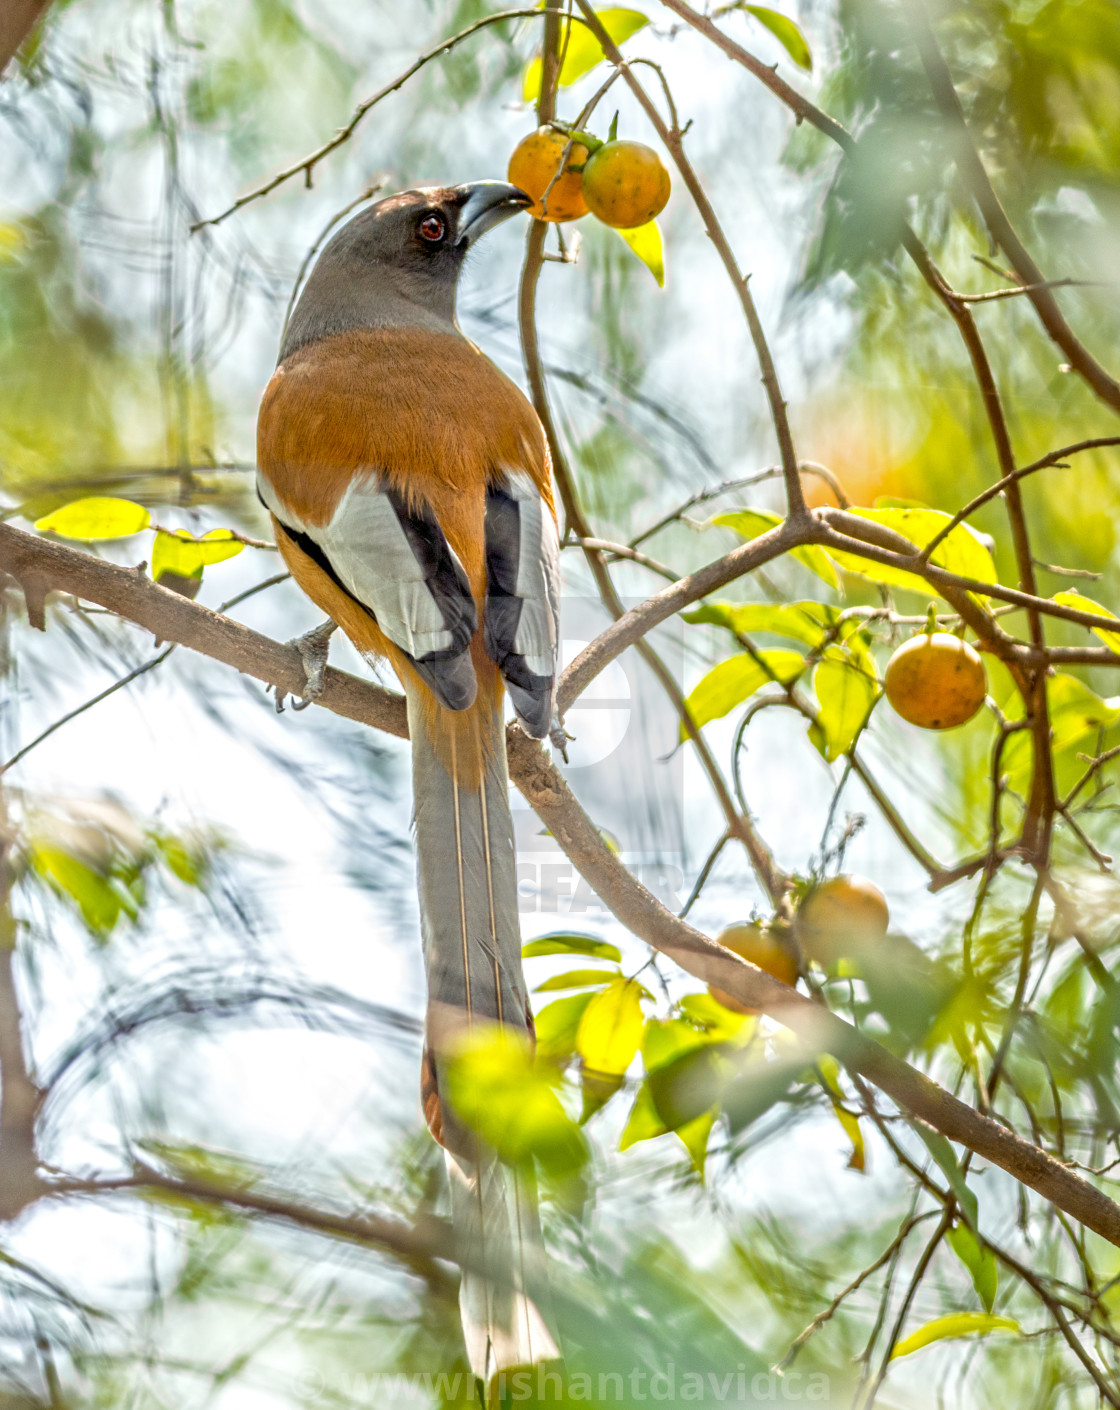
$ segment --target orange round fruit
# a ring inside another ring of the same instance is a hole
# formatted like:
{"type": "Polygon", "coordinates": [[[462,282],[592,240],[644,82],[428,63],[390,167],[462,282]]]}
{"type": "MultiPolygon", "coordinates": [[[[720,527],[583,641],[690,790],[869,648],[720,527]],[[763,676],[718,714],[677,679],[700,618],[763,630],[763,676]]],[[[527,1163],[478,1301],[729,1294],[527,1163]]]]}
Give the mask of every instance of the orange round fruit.
{"type": "Polygon", "coordinates": [[[513,151],[508,166],[508,180],[528,194],[534,203],[529,212],[536,218],[552,222],[565,222],[575,220],[587,214],[588,208],[582,193],[582,172],[569,169],[585,162],[588,154],[586,146],[574,142],[562,172],[557,176],[569,140],[564,134],[546,126],[524,138],[513,151]]]}
{"type": "Polygon", "coordinates": [[[604,223],[615,228],[629,229],[643,225],[656,217],[668,202],[671,185],[669,174],[656,151],[640,143],[617,140],[600,146],[587,161],[583,175],[583,196],[591,212],[604,223]]]}
{"type": "MultiPolygon", "coordinates": [[[[755,923],[740,923],[727,927],[717,938],[719,943],[785,984],[792,986],[796,984],[798,973],[796,960],[774,933],[755,923]]],[[[757,1014],[759,1010],[743,1003],[733,995],[711,984],[708,989],[712,997],[725,1007],[742,1014],[757,1014]]]]}
{"type": "Polygon", "coordinates": [[[797,939],[805,955],[826,967],[845,957],[853,957],[884,939],[889,923],[889,910],[883,894],[872,882],[860,876],[843,875],[821,881],[801,902],[795,921],[797,939]]]}
{"type": "Polygon", "coordinates": [[[906,642],[895,651],[886,667],[884,682],[887,699],[902,718],[921,728],[942,730],[954,728],[970,720],[983,705],[987,688],[984,664],[974,648],[955,635],[944,633],[922,633],[906,642]]]}

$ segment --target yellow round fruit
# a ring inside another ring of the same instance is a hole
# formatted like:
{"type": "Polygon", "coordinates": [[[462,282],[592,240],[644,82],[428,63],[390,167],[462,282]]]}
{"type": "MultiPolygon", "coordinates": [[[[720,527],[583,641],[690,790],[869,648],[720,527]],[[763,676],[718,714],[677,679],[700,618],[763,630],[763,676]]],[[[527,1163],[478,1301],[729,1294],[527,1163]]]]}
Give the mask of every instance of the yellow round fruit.
{"type": "Polygon", "coordinates": [[[884,896],[874,884],[865,878],[853,875],[841,875],[821,882],[806,896],[797,913],[795,927],[798,942],[807,957],[826,967],[845,957],[855,957],[884,938],[889,924],[889,910],[884,896]]]}
{"type": "Polygon", "coordinates": [[[583,172],[583,196],[591,212],[604,223],[615,228],[628,229],[643,225],[657,216],[668,202],[671,185],[669,174],[656,151],[640,143],[616,140],[599,147],[587,161],[583,172]]]}
{"type": "Polygon", "coordinates": [[[564,134],[549,127],[542,127],[523,139],[512,152],[508,168],[508,180],[529,195],[534,203],[529,212],[536,218],[552,222],[574,221],[585,215],[589,210],[582,193],[582,172],[569,170],[571,166],[580,166],[587,158],[587,148],[577,142],[573,144],[562,172],[557,176],[569,140],[564,134]]]}
{"type": "MultiPolygon", "coordinates": [[[[796,984],[798,973],[796,959],[774,933],[755,923],[740,923],[727,927],[717,938],[719,943],[785,984],[792,986],[796,984]]],[[[740,1014],[757,1014],[759,1010],[743,1003],[737,998],[716,986],[709,985],[709,993],[722,1005],[740,1014]]]]}
{"type": "Polygon", "coordinates": [[[979,711],[986,696],[986,677],[983,662],[974,648],[955,635],[944,633],[922,633],[906,642],[895,651],[886,667],[884,682],[887,699],[901,717],[914,725],[928,729],[950,729],[965,723],[979,711]]]}

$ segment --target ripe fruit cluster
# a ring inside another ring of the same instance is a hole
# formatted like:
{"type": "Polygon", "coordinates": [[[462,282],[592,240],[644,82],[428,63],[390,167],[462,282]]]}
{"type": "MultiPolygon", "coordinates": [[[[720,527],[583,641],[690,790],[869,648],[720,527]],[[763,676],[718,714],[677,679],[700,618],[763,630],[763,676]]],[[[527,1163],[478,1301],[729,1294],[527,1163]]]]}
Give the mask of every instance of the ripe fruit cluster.
{"type": "Polygon", "coordinates": [[[508,170],[508,181],[524,190],[535,202],[530,211],[536,218],[556,223],[577,220],[589,212],[606,224],[619,229],[633,229],[654,220],[667,203],[671,185],[669,174],[656,151],[640,143],[616,139],[602,143],[584,133],[585,143],[545,125],[522,140],[511,155],[508,170]]]}
{"type": "MultiPolygon", "coordinates": [[[[828,969],[844,959],[857,960],[886,939],[890,915],[885,897],[871,881],[857,875],[840,875],[819,882],[802,901],[794,919],[793,934],[804,958],[828,969]]],[[[716,939],[722,945],[786,985],[795,986],[798,979],[798,962],[785,927],[746,922],[728,926],[716,939]]],[[[751,1015],[760,1012],[719,987],[710,984],[710,995],[725,1007],[737,1013],[751,1015]]]]}

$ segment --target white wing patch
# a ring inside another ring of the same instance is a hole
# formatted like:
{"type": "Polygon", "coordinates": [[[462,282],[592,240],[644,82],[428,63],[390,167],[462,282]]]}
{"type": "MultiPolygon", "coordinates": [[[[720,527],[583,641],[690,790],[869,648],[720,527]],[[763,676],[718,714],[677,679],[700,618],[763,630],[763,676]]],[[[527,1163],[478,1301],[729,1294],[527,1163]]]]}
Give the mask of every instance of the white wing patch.
{"type": "Polygon", "coordinates": [[[310,525],[282,504],[266,477],[258,473],[258,495],[287,533],[354,599],[372,615],[385,636],[411,659],[420,674],[444,706],[462,710],[474,700],[475,678],[467,647],[477,626],[477,613],[464,569],[430,512],[409,511],[398,493],[371,474],[351,482],[326,525],[310,525]]]}

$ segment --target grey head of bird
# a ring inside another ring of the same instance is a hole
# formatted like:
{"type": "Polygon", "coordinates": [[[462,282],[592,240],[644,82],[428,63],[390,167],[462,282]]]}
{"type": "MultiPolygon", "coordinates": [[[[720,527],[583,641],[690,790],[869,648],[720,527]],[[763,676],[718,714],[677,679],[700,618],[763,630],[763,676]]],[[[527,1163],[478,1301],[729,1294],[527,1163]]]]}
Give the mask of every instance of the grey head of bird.
{"type": "Polygon", "coordinates": [[[467,253],[487,231],[531,204],[531,198],[517,187],[499,181],[480,181],[457,186],[425,186],[390,195],[353,217],[326,245],[305,285],[285,331],[280,354],[281,362],[304,345],[338,334],[367,328],[405,327],[457,332],[455,301],[458,278],[467,253]]]}

